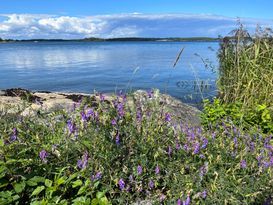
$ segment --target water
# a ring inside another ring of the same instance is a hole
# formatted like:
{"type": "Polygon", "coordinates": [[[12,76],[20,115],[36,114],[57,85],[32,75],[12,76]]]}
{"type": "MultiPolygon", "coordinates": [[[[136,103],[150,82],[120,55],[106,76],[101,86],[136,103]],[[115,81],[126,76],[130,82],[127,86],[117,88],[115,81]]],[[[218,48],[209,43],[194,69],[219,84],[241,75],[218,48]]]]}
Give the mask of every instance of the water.
{"type": "Polygon", "coordinates": [[[215,80],[217,76],[210,69],[206,68],[200,56],[204,59],[209,59],[217,68],[217,62],[216,53],[219,46],[217,42],[35,42],[24,42],[19,43],[12,43],[0,44],[0,89],[4,89],[18,87],[35,90],[93,93],[95,89],[97,92],[109,93],[124,90],[129,90],[157,88],[167,93],[184,101],[198,101],[202,97],[210,97],[216,94],[215,80]],[[206,80],[210,86],[206,89],[202,89],[202,95],[200,95],[200,87],[196,86],[196,79],[201,80],[206,80]],[[175,68],[172,67],[178,53],[184,46],[184,50],[175,68]]]}

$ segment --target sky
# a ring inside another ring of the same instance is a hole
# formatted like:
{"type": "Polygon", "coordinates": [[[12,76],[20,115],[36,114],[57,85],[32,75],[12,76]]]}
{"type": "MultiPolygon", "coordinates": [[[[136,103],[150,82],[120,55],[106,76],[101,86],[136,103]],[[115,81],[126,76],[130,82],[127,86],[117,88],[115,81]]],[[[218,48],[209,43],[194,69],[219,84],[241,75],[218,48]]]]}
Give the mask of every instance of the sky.
{"type": "Polygon", "coordinates": [[[227,35],[231,30],[236,28],[238,17],[249,30],[254,31],[257,24],[264,27],[273,27],[273,0],[232,0],[228,1],[214,0],[114,0],[0,0],[0,38],[24,39],[37,38],[63,38],[67,39],[91,37],[113,38],[114,37],[199,37],[203,36],[210,37],[216,37],[219,35],[227,35]]]}

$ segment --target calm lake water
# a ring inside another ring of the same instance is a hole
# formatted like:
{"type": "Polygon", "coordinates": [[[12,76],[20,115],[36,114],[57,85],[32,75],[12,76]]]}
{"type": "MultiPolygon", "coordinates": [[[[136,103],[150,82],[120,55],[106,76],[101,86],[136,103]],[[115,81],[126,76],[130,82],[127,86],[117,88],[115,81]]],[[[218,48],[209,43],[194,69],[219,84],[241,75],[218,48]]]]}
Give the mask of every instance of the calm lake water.
{"type": "Polygon", "coordinates": [[[0,89],[4,89],[18,87],[34,90],[59,91],[92,93],[96,91],[107,93],[123,90],[131,90],[157,88],[186,102],[200,100],[200,89],[205,87],[196,87],[196,80],[206,81],[205,84],[209,86],[202,90],[204,97],[214,96],[216,94],[215,81],[217,74],[212,72],[210,68],[207,68],[202,60],[209,59],[217,69],[217,62],[216,53],[219,46],[217,42],[36,42],[26,42],[24,43],[12,43],[0,44],[0,89]],[[173,64],[179,52],[184,46],[184,50],[175,68],[173,68],[173,64]]]}

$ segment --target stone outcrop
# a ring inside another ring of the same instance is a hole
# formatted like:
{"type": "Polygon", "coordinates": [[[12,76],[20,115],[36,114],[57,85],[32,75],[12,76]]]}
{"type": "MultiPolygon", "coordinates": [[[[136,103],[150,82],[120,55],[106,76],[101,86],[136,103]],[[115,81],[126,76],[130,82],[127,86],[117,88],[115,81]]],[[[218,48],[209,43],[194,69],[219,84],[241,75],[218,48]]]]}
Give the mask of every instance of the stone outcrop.
{"type": "MultiPolygon", "coordinates": [[[[72,109],[75,103],[78,103],[83,97],[88,97],[89,101],[91,100],[92,104],[96,105],[100,95],[96,94],[91,95],[80,93],[63,93],[42,91],[38,92],[33,92],[23,89],[18,88],[14,88],[0,91],[0,110],[11,113],[18,113],[18,109],[21,115],[25,116],[28,115],[32,115],[40,109],[43,109],[49,112],[60,109],[64,109],[68,111],[72,109]]],[[[164,94],[158,94],[159,103],[163,105],[166,109],[175,114],[176,120],[196,126],[200,124],[199,116],[201,112],[196,108],[186,104],[168,95],[164,94]]],[[[150,99],[148,98],[146,91],[138,90],[128,97],[129,105],[135,101],[143,102],[150,99]]],[[[105,98],[106,101],[110,101],[114,98],[110,95],[106,95],[105,98]]]]}

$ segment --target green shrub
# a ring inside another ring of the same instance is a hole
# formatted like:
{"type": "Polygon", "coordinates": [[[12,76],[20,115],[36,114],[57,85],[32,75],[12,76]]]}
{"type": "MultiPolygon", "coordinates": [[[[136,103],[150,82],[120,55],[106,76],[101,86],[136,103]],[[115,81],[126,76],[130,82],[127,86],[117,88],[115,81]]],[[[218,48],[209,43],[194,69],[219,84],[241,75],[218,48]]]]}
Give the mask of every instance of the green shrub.
{"type": "Polygon", "coordinates": [[[230,122],[241,128],[248,130],[253,127],[260,128],[263,133],[273,133],[273,110],[265,105],[255,105],[255,107],[244,107],[242,103],[222,103],[220,99],[215,98],[212,103],[208,100],[204,100],[204,107],[203,112],[201,116],[202,120],[202,124],[208,128],[211,126],[215,127],[223,122],[230,122]]]}

